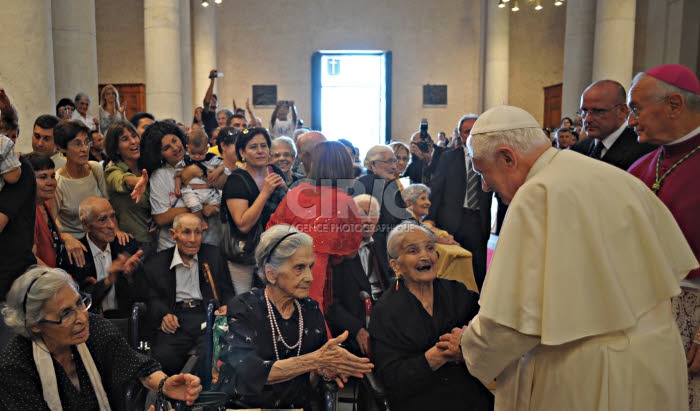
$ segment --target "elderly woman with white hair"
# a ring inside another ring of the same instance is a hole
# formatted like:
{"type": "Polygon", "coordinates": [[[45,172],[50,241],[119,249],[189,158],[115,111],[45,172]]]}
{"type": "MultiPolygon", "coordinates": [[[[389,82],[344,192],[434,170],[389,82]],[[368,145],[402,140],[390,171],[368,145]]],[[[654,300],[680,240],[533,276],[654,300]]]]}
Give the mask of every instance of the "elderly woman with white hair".
{"type": "Polygon", "coordinates": [[[472,253],[460,246],[458,242],[447,231],[437,228],[428,221],[423,222],[429,212],[431,204],[429,197],[431,192],[428,186],[421,184],[412,184],[405,188],[401,193],[410,213],[415,221],[427,227],[436,237],[436,247],[439,254],[438,267],[438,276],[441,278],[457,280],[465,284],[468,289],[479,292],[474,276],[472,261],[472,253]]]}
{"type": "Polygon", "coordinates": [[[291,186],[295,182],[301,178],[303,178],[303,176],[293,172],[292,168],[295,163],[297,155],[297,150],[293,140],[289,137],[285,136],[281,136],[271,141],[271,144],[270,163],[278,167],[283,173],[287,186],[291,186]]]}
{"type": "Polygon", "coordinates": [[[391,266],[397,276],[396,284],[388,289],[374,307],[370,320],[369,331],[371,338],[372,356],[375,361],[378,374],[386,386],[391,408],[404,411],[419,410],[461,410],[480,411],[493,410],[493,396],[485,386],[470,374],[464,363],[459,346],[459,338],[451,334],[452,329],[466,326],[479,310],[477,294],[456,281],[437,278],[437,266],[438,256],[434,235],[427,227],[410,222],[404,222],[393,229],[389,235],[388,250],[391,266]]]}
{"type": "Polygon", "coordinates": [[[96,129],[99,124],[99,120],[87,113],[88,109],[91,102],[91,97],[87,93],[83,92],[79,92],[75,97],[74,102],[76,106],[76,109],[73,113],[71,119],[80,121],[87,127],[91,130],[96,129]]]}
{"type": "Polygon", "coordinates": [[[311,268],[314,264],[314,256],[312,238],[289,225],[281,224],[271,227],[263,233],[255,252],[258,274],[266,285],[263,289],[255,288],[248,292],[238,295],[228,303],[228,330],[220,339],[220,359],[223,363],[217,389],[233,396],[232,401],[247,408],[309,408],[314,395],[313,388],[319,377],[335,378],[341,387],[349,376],[361,377],[374,367],[368,359],[355,356],[338,345],[348,338],[347,331],[335,338],[327,340],[324,318],[316,302],[309,298],[309,288],[313,279],[311,268]]]}
{"type": "Polygon", "coordinates": [[[386,237],[389,231],[404,220],[410,218],[410,214],[406,210],[406,206],[401,196],[399,186],[395,176],[397,161],[395,154],[389,146],[377,145],[369,149],[364,160],[364,165],[367,170],[367,174],[357,179],[362,186],[355,185],[353,196],[368,194],[374,196],[381,205],[377,231],[374,236],[378,253],[385,256],[386,248],[386,237]]]}
{"type": "Polygon", "coordinates": [[[139,379],[146,388],[173,399],[184,400],[190,405],[196,400],[201,390],[200,378],[189,374],[168,377],[156,361],[133,350],[120,333],[109,321],[89,312],[91,297],[80,292],[71,277],[64,270],[34,266],[16,280],[7,296],[7,305],[2,311],[5,321],[17,333],[0,354],[0,409],[17,410],[21,409],[34,410],[107,410],[120,408],[125,385],[139,379]]]}

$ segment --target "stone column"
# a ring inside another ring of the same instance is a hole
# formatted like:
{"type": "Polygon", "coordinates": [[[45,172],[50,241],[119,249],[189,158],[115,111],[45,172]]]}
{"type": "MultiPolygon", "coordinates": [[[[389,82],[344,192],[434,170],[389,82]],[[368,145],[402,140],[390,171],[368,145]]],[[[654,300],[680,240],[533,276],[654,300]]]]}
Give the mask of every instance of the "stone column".
{"type": "Polygon", "coordinates": [[[597,0],[592,80],[610,79],[618,81],[626,87],[630,84],[633,75],[632,70],[633,66],[636,0],[618,0],[614,1],[604,0],[597,0]]]}
{"type": "Polygon", "coordinates": [[[592,70],[596,4],[596,0],[570,0],[566,3],[566,18],[563,75],[562,106],[562,116],[573,117],[579,108],[582,91],[592,82],[592,70]]]}
{"type": "Polygon", "coordinates": [[[5,7],[0,15],[0,26],[11,41],[3,49],[3,56],[0,60],[0,87],[4,88],[18,112],[20,127],[20,134],[16,144],[16,152],[31,152],[31,137],[34,120],[41,114],[55,114],[56,103],[52,33],[51,26],[51,0],[33,0],[31,1],[13,1],[11,6],[5,7]]]}
{"type": "Polygon", "coordinates": [[[182,68],[180,36],[180,0],[144,0],[144,36],[146,87],[146,101],[147,109],[158,119],[172,118],[179,119],[183,114],[182,95],[182,68]]]}
{"type": "Polygon", "coordinates": [[[193,94],[192,91],[192,64],[190,10],[190,0],[180,0],[180,31],[181,53],[182,80],[181,84],[182,90],[182,104],[183,108],[182,117],[178,118],[185,124],[190,125],[192,120],[194,107],[192,107],[193,94]]]}
{"type": "Polygon", "coordinates": [[[483,110],[499,105],[508,103],[509,93],[509,18],[510,12],[507,8],[499,9],[496,1],[487,1],[484,10],[486,17],[484,44],[485,48],[484,57],[484,81],[483,110]]]}
{"type": "Polygon", "coordinates": [[[73,99],[78,92],[85,92],[93,99],[89,109],[90,114],[97,117],[99,104],[95,8],[94,0],[52,0],[51,5],[56,95],[58,99],[66,97],[73,99]]]}
{"type": "MultiPolygon", "coordinates": [[[[201,106],[203,98],[210,83],[208,78],[208,74],[211,69],[217,68],[218,63],[217,48],[217,37],[216,32],[217,28],[216,17],[214,7],[202,7],[199,2],[192,2],[193,28],[193,42],[195,45],[193,52],[193,92],[192,101],[193,107],[201,106]]],[[[215,81],[215,86],[214,93],[217,93],[215,81]]],[[[226,106],[220,102],[220,106],[226,106]]]]}

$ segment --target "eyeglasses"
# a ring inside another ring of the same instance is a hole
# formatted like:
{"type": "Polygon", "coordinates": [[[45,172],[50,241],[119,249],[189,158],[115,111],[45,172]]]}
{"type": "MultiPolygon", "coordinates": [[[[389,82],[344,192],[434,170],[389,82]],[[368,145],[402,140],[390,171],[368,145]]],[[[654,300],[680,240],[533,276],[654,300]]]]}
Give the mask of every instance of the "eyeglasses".
{"type": "Polygon", "coordinates": [[[293,158],[293,156],[291,153],[287,152],[273,152],[275,153],[271,153],[271,156],[276,159],[282,157],[289,158],[293,158]]]}
{"type": "Polygon", "coordinates": [[[84,141],[75,139],[70,141],[69,144],[70,145],[76,148],[81,149],[84,147],[88,147],[88,148],[92,146],[93,142],[92,140],[88,140],[84,141]]]}
{"type": "Polygon", "coordinates": [[[402,161],[406,162],[409,161],[409,157],[405,156],[396,156],[397,161],[402,161]]]}
{"type": "Polygon", "coordinates": [[[394,157],[387,160],[375,160],[375,162],[378,162],[391,164],[395,164],[399,161],[394,157]]]}
{"type": "Polygon", "coordinates": [[[645,107],[640,107],[635,105],[634,107],[630,106],[630,111],[631,115],[638,119],[644,109],[650,106],[658,104],[667,100],[668,96],[664,96],[664,97],[658,99],[649,104],[645,107]]]}
{"type": "Polygon", "coordinates": [[[81,298],[78,301],[75,307],[67,310],[60,317],[58,321],[45,319],[40,319],[37,323],[47,323],[57,325],[64,327],[68,327],[73,325],[77,319],[77,315],[78,311],[83,312],[87,312],[91,306],[92,302],[92,297],[88,294],[80,293],[81,298]]]}
{"type": "Polygon", "coordinates": [[[600,117],[604,115],[619,106],[623,105],[623,103],[620,103],[616,104],[612,107],[607,109],[593,108],[590,109],[582,108],[576,113],[582,117],[580,118],[584,118],[589,114],[594,117],[600,117]]]}

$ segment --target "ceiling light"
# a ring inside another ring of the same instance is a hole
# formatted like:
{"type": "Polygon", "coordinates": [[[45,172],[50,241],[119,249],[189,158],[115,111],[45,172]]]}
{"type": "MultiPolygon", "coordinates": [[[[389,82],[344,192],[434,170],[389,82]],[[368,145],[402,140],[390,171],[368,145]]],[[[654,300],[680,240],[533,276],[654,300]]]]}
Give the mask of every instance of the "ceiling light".
{"type": "Polygon", "coordinates": [[[511,10],[514,12],[519,11],[519,4],[518,0],[514,0],[514,4],[511,10]]]}
{"type": "Polygon", "coordinates": [[[217,4],[221,4],[222,2],[222,0],[215,0],[213,1],[217,4]]]}
{"type": "Polygon", "coordinates": [[[209,2],[206,0],[202,0],[201,4],[203,7],[207,7],[209,6],[209,2]]]}
{"type": "Polygon", "coordinates": [[[536,5],[534,9],[538,11],[542,9],[543,8],[541,4],[541,0],[537,0],[537,1],[536,5]]]}
{"type": "Polygon", "coordinates": [[[499,2],[498,7],[501,8],[505,8],[505,4],[504,4],[503,0],[499,0],[499,2]]]}
{"type": "Polygon", "coordinates": [[[555,0],[554,5],[557,6],[561,6],[563,3],[563,1],[561,0],[555,0]]]}

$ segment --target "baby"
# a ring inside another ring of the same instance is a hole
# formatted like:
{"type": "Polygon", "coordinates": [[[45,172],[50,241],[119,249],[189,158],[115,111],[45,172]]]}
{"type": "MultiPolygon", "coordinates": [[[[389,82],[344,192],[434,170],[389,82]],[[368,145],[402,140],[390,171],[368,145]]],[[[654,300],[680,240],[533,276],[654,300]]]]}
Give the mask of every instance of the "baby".
{"type": "Polygon", "coordinates": [[[175,174],[175,191],[176,195],[181,196],[186,205],[192,213],[198,213],[202,210],[204,205],[209,205],[220,206],[221,202],[221,196],[216,188],[211,187],[205,179],[209,173],[219,175],[223,170],[223,160],[219,157],[212,153],[208,153],[208,139],[206,133],[202,130],[193,130],[188,138],[187,149],[189,155],[185,157],[185,161],[186,167],[175,174]]]}
{"type": "Polygon", "coordinates": [[[21,175],[21,164],[17,155],[14,150],[14,142],[4,134],[0,134],[0,190],[2,190],[6,183],[13,184],[17,182],[21,175]]]}

